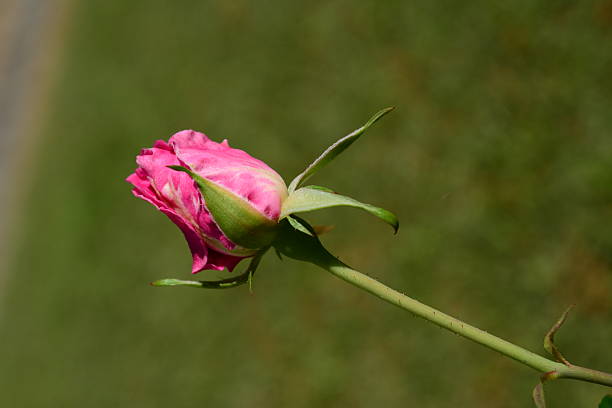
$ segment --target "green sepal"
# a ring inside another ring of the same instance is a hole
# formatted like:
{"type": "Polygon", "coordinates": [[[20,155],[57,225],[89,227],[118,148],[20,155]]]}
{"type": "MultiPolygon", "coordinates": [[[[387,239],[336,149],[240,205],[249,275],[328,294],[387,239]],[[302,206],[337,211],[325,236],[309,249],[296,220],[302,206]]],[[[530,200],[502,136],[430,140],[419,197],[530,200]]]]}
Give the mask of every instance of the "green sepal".
{"type": "Polygon", "coordinates": [[[367,123],[353,132],[337,141],[328,148],[313,162],[289,184],[288,190],[290,194],[315,173],[345,150],[363,134],[368,128],[385,115],[394,109],[394,107],[388,107],[378,112],[369,119],[367,123]]]}
{"type": "Polygon", "coordinates": [[[310,185],[306,187],[308,188],[327,192],[331,193],[335,193],[335,191],[327,187],[315,185],[310,185]]]}
{"type": "Polygon", "coordinates": [[[216,281],[197,281],[174,279],[163,279],[152,282],[151,285],[157,287],[176,286],[192,287],[210,289],[227,289],[242,285],[248,282],[250,273],[240,275],[236,278],[232,278],[216,281]]]}
{"type": "Polygon", "coordinates": [[[151,286],[161,287],[166,286],[178,286],[199,287],[203,287],[203,281],[195,281],[176,279],[170,278],[161,279],[153,282],[151,282],[151,286]]]}
{"type": "Polygon", "coordinates": [[[310,225],[305,222],[305,221],[297,217],[293,216],[288,216],[286,218],[290,225],[295,229],[301,232],[311,236],[316,236],[316,234],[310,225]]]}
{"type": "Polygon", "coordinates": [[[158,280],[151,283],[152,286],[160,287],[171,286],[180,286],[201,288],[210,289],[227,289],[239,286],[245,284],[249,283],[249,291],[252,292],[252,285],[253,277],[266,250],[263,250],[253,257],[245,272],[235,277],[215,281],[193,280],[184,280],[167,278],[158,280]]]}
{"type": "Polygon", "coordinates": [[[242,247],[250,249],[257,249],[269,246],[276,236],[278,224],[274,221],[266,217],[250,205],[247,201],[223,187],[200,176],[187,168],[180,166],[168,166],[169,168],[189,174],[196,183],[214,220],[225,235],[234,243],[242,247]]]}
{"type": "Polygon", "coordinates": [[[284,201],[281,212],[280,219],[285,218],[292,214],[312,211],[320,209],[338,206],[348,206],[362,209],[379,218],[393,227],[395,234],[399,227],[399,222],[396,216],[391,212],[381,208],[360,202],[352,198],[322,190],[319,188],[303,187],[291,193],[288,198],[284,201]]]}

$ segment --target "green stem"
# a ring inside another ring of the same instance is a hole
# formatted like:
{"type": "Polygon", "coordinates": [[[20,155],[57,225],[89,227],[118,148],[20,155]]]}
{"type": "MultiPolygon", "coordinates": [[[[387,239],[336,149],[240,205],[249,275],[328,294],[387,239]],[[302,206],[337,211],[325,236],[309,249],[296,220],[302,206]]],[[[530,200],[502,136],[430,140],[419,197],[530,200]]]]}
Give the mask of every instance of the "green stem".
{"type": "Polygon", "coordinates": [[[598,384],[607,386],[612,387],[612,374],[579,366],[575,365],[568,366],[563,366],[563,368],[558,371],[558,378],[574,379],[598,384]]]}
{"type": "Polygon", "coordinates": [[[548,359],[455,318],[409,297],[385,285],[378,281],[347,266],[331,255],[317,259],[316,264],[339,278],[413,314],[450,331],[498,352],[543,373],[551,373],[550,378],[570,378],[605,385],[612,386],[612,375],[607,373],[573,365],[568,366],[548,359]]]}
{"type": "Polygon", "coordinates": [[[612,386],[612,375],[610,374],[574,365],[565,365],[546,358],[475,327],[411,298],[389,287],[374,279],[347,266],[326,250],[315,237],[303,233],[286,226],[275,245],[280,252],[292,258],[313,263],[343,280],[411,313],[450,331],[491,349],[526,365],[546,375],[546,379],[569,378],[605,385],[612,386]]]}
{"type": "Polygon", "coordinates": [[[413,314],[439,326],[501,353],[541,372],[547,372],[559,370],[565,366],[522,348],[433,308],[403,294],[370,277],[350,268],[332,256],[317,260],[317,265],[343,280],[413,314]]]}

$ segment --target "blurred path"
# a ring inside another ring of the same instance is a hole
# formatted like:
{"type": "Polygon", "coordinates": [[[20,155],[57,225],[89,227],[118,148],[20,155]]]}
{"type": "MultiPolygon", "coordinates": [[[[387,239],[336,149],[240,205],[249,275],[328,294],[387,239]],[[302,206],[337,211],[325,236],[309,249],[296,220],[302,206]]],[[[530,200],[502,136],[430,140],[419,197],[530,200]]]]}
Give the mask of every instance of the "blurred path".
{"type": "Polygon", "coordinates": [[[27,182],[23,177],[31,148],[35,142],[32,137],[36,132],[35,128],[39,118],[44,111],[41,103],[48,83],[52,58],[57,50],[57,37],[67,1],[62,0],[0,0],[0,290],[4,287],[6,275],[5,269],[11,253],[12,241],[8,236],[9,232],[17,229],[12,225],[18,217],[17,208],[22,189],[20,185],[27,182]]]}

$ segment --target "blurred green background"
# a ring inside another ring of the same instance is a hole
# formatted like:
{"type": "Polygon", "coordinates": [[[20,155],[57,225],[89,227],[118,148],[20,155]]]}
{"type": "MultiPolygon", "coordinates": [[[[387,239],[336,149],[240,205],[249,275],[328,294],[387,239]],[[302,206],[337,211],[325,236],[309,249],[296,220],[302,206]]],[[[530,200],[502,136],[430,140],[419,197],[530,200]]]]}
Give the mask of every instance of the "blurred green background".
{"type": "MultiPolygon", "coordinates": [[[[190,256],[179,230],[152,206],[133,197],[124,179],[134,168],[137,151],[184,128],[198,129],[217,141],[224,139],[274,167],[288,182],[333,141],[361,125],[373,113],[388,105],[398,108],[311,181],[396,212],[403,224],[397,237],[379,220],[353,209],[331,209],[306,217],[315,223],[336,225],[323,242],[347,263],[420,300],[535,351],[542,351],[542,336],[570,302],[577,305],[557,341],[572,363],[612,371],[612,239],[609,223],[612,212],[612,1],[436,1],[147,1],[70,1],[60,47],[62,57],[45,108],[43,124],[27,165],[31,182],[21,206],[22,219],[1,296],[0,349],[0,399],[5,407],[383,407],[528,407],[538,373],[411,316],[310,266],[267,255],[256,277],[252,296],[245,287],[226,291],[204,291],[185,288],[152,288],[146,283],[164,277],[189,278],[190,256]]],[[[578,382],[557,382],[546,386],[550,407],[595,407],[607,388],[578,382]]],[[[199,278],[224,276],[203,271],[199,278]]]]}

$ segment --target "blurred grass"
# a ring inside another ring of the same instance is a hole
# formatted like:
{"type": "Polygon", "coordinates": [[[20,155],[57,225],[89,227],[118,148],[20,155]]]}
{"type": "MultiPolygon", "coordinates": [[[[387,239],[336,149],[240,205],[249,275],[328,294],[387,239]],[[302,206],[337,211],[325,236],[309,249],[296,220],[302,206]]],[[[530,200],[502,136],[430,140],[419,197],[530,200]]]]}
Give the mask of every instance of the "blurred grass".
{"type": "MultiPolygon", "coordinates": [[[[29,164],[36,175],[24,211],[26,219],[3,303],[0,387],[4,407],[75,406],[100,407],[281,406],[414,406],[525,407],[537,377],[534,372],[411,317],[306,265],[265,257],[252,296],[243,288],[224,292],[151,288],[145,283],[163,277],[188,278],[189,254],[178,230],[152,207],[132,197],[123,179],[134,169],[137,150],[184,128],[195,128],[265,160],[289,181],[327,145],[362,124],[372,113],[389,104],[399,107],[313,181],[396,212],[403,224],[399,234],[393,237],[387,226],[355,210],[335,209],[309,217],[316,222],[336,224],[325,243],[348,263],[417,298],[536,351],[546,330],[570,302],[578,305],[557,340],[569,361],[611,371],[612,305],[612,238],[608,227],[612,209],[612,81],[611,77],[612,1],[519,1],[494,5],[487,2],[328,2],[158,1],[144,3],[76,1],[62,74],[51,101],[42,144],[29,164]]],[[[566,382],[547,385],[550,406],[594,407],[606,390],[600,386],[566,382]]]]}

